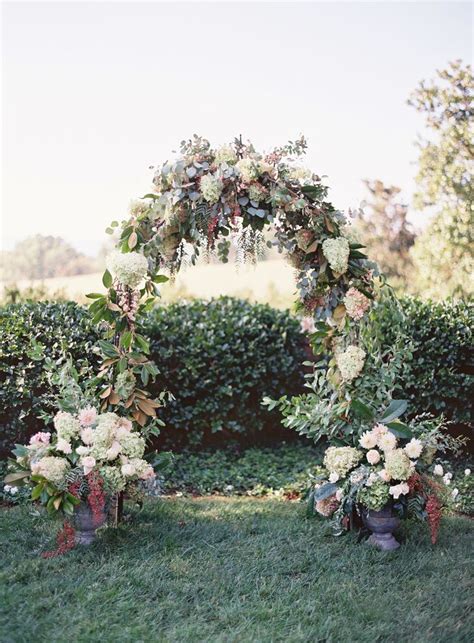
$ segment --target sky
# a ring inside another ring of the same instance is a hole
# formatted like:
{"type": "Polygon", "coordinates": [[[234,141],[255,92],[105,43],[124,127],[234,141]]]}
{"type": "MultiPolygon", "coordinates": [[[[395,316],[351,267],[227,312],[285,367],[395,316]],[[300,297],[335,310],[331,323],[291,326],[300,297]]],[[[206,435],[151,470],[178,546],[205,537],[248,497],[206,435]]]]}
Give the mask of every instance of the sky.
{"type": "MultiPolygon", "coordinates": [[[[268,150],[304,133],[310,145],[305,164],[320,175],[326,175],[332,201],[340,210],[359,206],[364,194],[362,179],[377,179],[402,188],[404,198],[410,203],[414,189],[417,152],[414,142],[423,129],[423,117],[405,102],[420,80],[430,78],[451,59],[460,58],[472,62],[473,44],[472,4],[453,2],[277,2],[162,3],[158,2],[6,2],[2,3],[2,249],[10,249],[19,240],[36,233],[60,235],[88,254],[94,254],[107,238],[104,231],[110,220],[125,218],[130,200],[148,192],[153,174],[148,167],[159,165],[172,155],[181,140],[198,133],[217,145],[232,141],[237,134],[251,140],[258,149],[268,150]]],[[[427,214],[411,212],[415,224],[423,225],[427,214]]]]}

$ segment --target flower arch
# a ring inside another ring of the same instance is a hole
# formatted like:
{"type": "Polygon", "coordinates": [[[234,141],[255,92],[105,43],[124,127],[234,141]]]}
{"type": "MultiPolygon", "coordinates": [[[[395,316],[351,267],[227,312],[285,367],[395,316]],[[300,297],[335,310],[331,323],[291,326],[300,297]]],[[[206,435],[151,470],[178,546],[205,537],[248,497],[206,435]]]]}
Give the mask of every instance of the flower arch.
{"type": "Polygon", "coordinates": [[[221,261],[227,262],[232,239],[240,240],[246,252],[262,241],[262,231],[273,229],[274,240],[267,242],[285,254],[296,272],[297,310],[313,318],[314,326],[311,338],[313,349],[327,358],[327,375],[334,387],[342,390],[355,380],[364,366],[365,352],[358,344],[359,325],[374,297],[374,276],[377,268],[361,251],[363,246],[351,242],[345,235],[346,217],[327,200],[328,189],[319,176],[301,166],[298,162],[308,148],[304,137],[264,154],[257,152],[251,143],[244,144],[239,137],[231,144],[213,148],[207,140],[196,135],[190,140],[182,141],[177,158],[155,169],[152,191],[132,204],[129,219],[120,223],[115,220],[107,231],[120,233],[116,249],[108,258],[103,280],[108,292],[88,294],[93,301],[90,307],[95,323],[105,323],[105,337],[99,343],[103,359],[100,374],[102,385],[100,395],[102,409],[124,413],[148,435],[160,431],[156,410],[165,402],[166,392],[152,400],[146,389],[148,382],[158,374],[158,368],[149,358],[148,342],[137,331],[136,318],[153,305],[161,284],[169,279],[161,271],[177,272],[185,261],[194,264],[202,253],[215,253],[221,261]]]}

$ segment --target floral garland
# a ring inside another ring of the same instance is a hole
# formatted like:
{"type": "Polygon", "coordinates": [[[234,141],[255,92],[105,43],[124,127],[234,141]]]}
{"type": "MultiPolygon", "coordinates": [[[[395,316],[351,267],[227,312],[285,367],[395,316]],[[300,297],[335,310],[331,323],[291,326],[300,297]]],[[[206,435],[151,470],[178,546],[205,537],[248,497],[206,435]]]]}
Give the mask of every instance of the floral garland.
{"type": "Polygon", "coordinates": [[[327,189],[320,177],[298,164],[307,147],[304,137],[264,154],[258,153],[252,145],[235,138],[234,144],[213,148],[206,139],[195,136],[192,140],[182,142],[177,158],[156,168],[153,180],[153,191],[132,204],[129,219],[121,223],[113,221],[107,232],[121,231],[117,249],[108,258],[103,280],[107,294],[91,293],[91,312],[96,323],[106,323],[106,338],[99,343],[103,359],[100,377],[103,384],[100,394],[102,411],[112,408],[126,415],[150,433],[158,433],[160,421],[156,419],[156,409],[166,401],[165,392],[156,400],[151,400],[146,390],[148,382],[156,376],[158,369],[148,357],[149,349],[146,339],[137,332],[136,318],[151,307],[159,292],[158,285],[168,280],[160,270],[176,273],[185,261],[195,262],[201,254],[215,253],[222,262],[227,262],[232,240],[244,243],[248,255],[249,243],[260,244],[262,231],[270,227],[274,233],[274,244],[296,270],[296,281],[299,294],[298,309],[313,318],[315,325],[312,341],[314,351],[328,354],[328,376],[336,386],[345,387],[357,378],[364,365],[366,353],[357,346],[358,326],[370,308],[374,295],[374,276],[376,268],[361,251],[362,246],[349,240],[345,234],[346,218],[327,201],[327,189]]]}

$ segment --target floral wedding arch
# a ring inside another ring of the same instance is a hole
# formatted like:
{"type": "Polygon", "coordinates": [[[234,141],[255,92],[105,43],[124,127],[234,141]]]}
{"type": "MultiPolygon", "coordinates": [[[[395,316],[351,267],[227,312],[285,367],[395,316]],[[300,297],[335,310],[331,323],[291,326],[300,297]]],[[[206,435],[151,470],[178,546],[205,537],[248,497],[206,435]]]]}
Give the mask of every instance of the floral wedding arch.
{"type": "Polygon", "coordinates": [[[346,218],[327,201],[328,190],[319,177],[301,166],[298,161],[307,148],[304,137],[265,154],[259,154],[251,144],[244,144],[240,138],[214,150],[206,139],[195,136],[192,140],[181,142],[180,156],[156,169],[153,181],[153,191],[132,204],[129,219],[120,224],[114,221],[107,232],[121,231],[116,251],[109,256],[103,282],[108,291],[105,295],[94,293],[87,296],[95,300],[90,307],[95,322],[107,323],[106,338],[99,343],[104,358],[100,375],[104,384],[100,394],[103,410],[120,410],[141,427],[148,427],[163,399],[152,400],[146,390],[147,382],[157,374],[157,367],[149,360],[147,340],[137,332],[136,318],[152,306],[160,284],[168,279],[159,271],[177,272],[185,261],[195,263],[200,254],[215,253],[221,261],[226,262],[233,237],[249,255],[253,246],[262,242],[265,229],[273,229],[275,245],[295,269],[298,294],[297,309],[316,321],[312,341],[315,351],[328,355],[328,376],[335,386],[343,388],[355,380],[364,366],[365,352],[358,345],[358,325],[371,304],[374,294],[373,276],[376,268],[361,251],[362,245],[350,242],[344,235],[346,218]]]}
{"type": "MultiPolygon", "coordinates": [[[[207,140],[196,137],[181,143],[180,156],[156,169],[152,191],[133,204],[127,221],[113,222],[107,232],[119,231],[117,248],[108,258],[103,280],[107,293],[90,293],[93,321],[104,327],[104,338],[98,342],[102,357],[101,369],[92,387],[92,406],[63,409],[54,418],[56,434],[39,433],[32,437],[28,446],[16,445],[16,471],[10,475],[11,480],[33,483],[32,498],[40,500],[50,512],[60,511],[86,521],[89,530],[76,533],[66,522],[58,550],[45,555],[56,555],[79,542],[90,543],[94,529],[105,521],[105,497],[118,498],[121,491],[132,490],[139,480],[154,479],[153,467],[144,459],[145,439],[159,432],[157,409],[166,402],[167,392],[163,392],[154,400],[146,389],[148,384],[159,372],[150,358],[148,342],[137,330],[137,318],[153,306],[161,284],[169,279],[161,271],[176,273],[184,262],[195,263],[200,254],[214,253],[226,263],[233,239],[248,256],[263,242],[263,231],[272,228],[275,240],[266,242],[283,252],[296,271],[297,309],[309,319],[311,346],[320,359],[315,365],[309,394],[290,399],[262,400],[269,408],[280,407],[285,425],[316,440],[325,435],[331,444],[324,457],[325,474],[308,495],[312,510],[332,518],[337,529],[348,527],[359,517],[370,519],[370,511],[385,512],[392,525],[392,507],[402,516],[412,515],[428,520],[434,542],[441,514],[442,486],[426,475],[437,449],[445,450],[454,445],[441,432],[443,421],[422,416],[405,424],[399,420],[408,403],[391,398],[405,349],[400,347],[383,352],[370,326],[376,310],[376,267],[348,237],[346,218],[327,201],[327,190],[319,177],[298,164],[307,146],[304,137],[263,155],[237,138],[233,144],[213,149],[207,140]],[[97,381],[101,408],[97,415],[97,381]]],[[[399,546],[393,538],[374,537],[373,543],[385,549],[399,546]]]]}

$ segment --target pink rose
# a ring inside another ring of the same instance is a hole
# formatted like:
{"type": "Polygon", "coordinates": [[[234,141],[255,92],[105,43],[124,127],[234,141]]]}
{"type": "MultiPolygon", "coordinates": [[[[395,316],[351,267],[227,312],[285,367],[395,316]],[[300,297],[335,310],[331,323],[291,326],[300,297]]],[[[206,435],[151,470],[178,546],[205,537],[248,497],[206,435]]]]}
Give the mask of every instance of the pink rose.
{"type": "Polygon", "coordinates": [[[129,419],[125,418],[120,418],[119,421],[119,426],[122,427],[128,431],[131,431],[133,427],[133,425],[131,421],[129,419]]]}
{"type": "Polygon", "coordinates": [[[97,416],[97,412],[95,408],[91,407],[87,407],[80,411],[78,415],[79,423],[80,421],[81,426],[86,427],[91,426],[96,420],[97,416]]]}
{"type": "Polygon", "coordinates": [[[72,448],[69,442],[61,438],[59,438],[56,445],[56,450],[63,452],[65,454],[69,454],[72,452],[72,448]]]}
{"type": "Polygon", "coordinates": [[[96,464],[96,461],[94,457],[90,456],[86,456],[81,459],[81,465],[83,466],[84,472],[85,475],[89,474],[92,471],[96,464]]]}
{"type": "Polygon", "coordinates": [[[155,473],[152,466],[150,465],[145,469],[139,477],[144,480],[154,479],[155,477],[155,473]]]}
{"type": "Polygon", "coordinates": [[[92,428],[88,427],[81,430],[81,438],[84,444],[89,445],[93,443],[94,435],[94,431],[92,428]]]}
{"type": "Polygon", "coordinates": [[[30,445],[37,446],[45,446],[49,444],[50,443],[51,433],[49,432],[38,432],[30,438],[30,445]]]}

